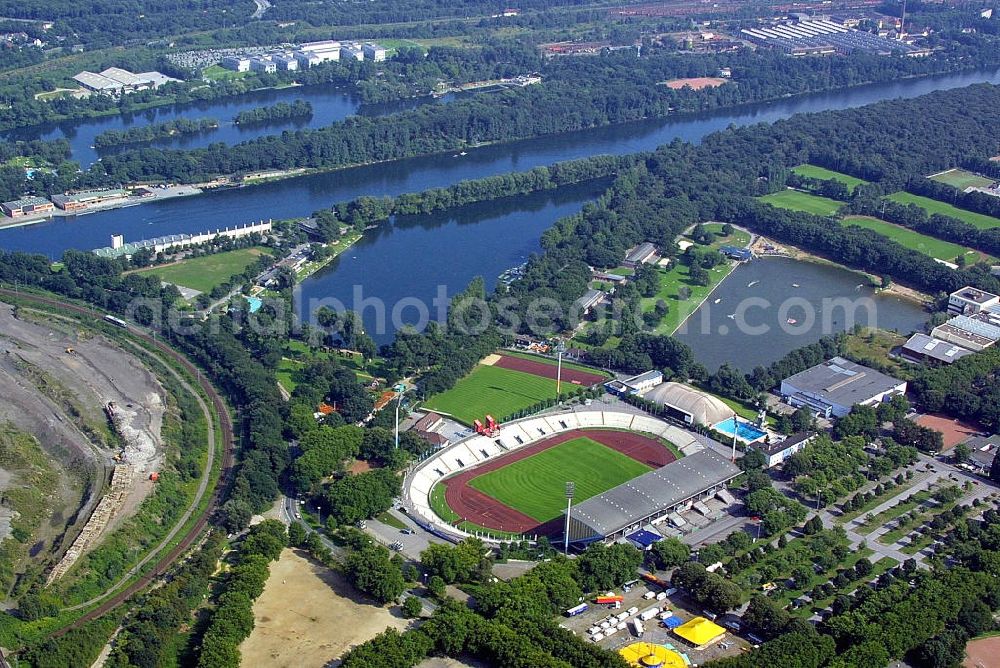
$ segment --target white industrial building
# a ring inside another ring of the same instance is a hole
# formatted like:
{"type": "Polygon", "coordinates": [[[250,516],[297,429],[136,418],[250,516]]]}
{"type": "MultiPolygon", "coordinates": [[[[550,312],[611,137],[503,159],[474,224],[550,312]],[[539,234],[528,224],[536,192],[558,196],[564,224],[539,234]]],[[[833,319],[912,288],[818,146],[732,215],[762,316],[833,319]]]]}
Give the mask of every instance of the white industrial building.
{"type": "Polygon", "coordinates": [[[221,66],[226,69],[237,72],[250,72],[251,60],[248,58],[236,56],[226,56],[221,62],[221,66]]]}
{"type": "Polygon", "coordinates": [[[855,363],[840,357],[835,357],[830,360],[787,378],[781,382],[780,391],[784,401],[795,407],[807,406],[819,415],[827,418],[847,415],[855,405],[873,406],[888,400],[893,396],[905,394],[907,383],[870,368],[855,363]]]}
{"type": "Polygon", "coordinates": [[[362,48],[356,45],[350,44],[346,44],[340,47],[340,58],[344,60],[348,60],[363,61],[365,56],[362,48]]]}
{"type": "Polygon", "coordinates": [[[387,50],[383,47],[374,43],[365,43],[362,49],[364,58],[376,62],[381,62],[386,60],[387,54],[387,50]]]}
{"type": "Polygon", "coordinates": [[[949,294],[948,311],[954,314],[972,315],[996,306],[1000,305],[1000,296],[968,286],[949,294]]]}
{"type": "Polygon", "coordinates": [[[104,248],[96,249],[92,252],[101,257],[129,257],[136,252],[145,249],[149,249],[155,254],[173,249],[201,244],[219,238],[239,239],[254,234],[265,234],[271,231],[273,221],[269,220],[229,228],[219,229],[196,234],[181,234],[169,235],[152,239],[126,243],[122,234],[111,235],[112,245],[104,248]]]}

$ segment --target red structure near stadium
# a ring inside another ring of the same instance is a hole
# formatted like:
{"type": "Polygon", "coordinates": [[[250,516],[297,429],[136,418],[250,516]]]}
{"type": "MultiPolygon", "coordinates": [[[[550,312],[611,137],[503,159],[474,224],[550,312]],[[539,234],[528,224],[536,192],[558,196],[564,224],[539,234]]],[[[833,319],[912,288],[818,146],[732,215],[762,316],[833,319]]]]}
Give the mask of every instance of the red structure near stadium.
{"type": "Polygon", "coordinates": [[[603,429],[575,429],[559,434],[493,459],[477,467],[459,473],[441,482],[445,487],[445,499],[449,507],[467,521],[483,527],[492,528],[514,533],[556,535],[563,530],[559,519],[543,524],[523,513],[510,507],[472,487],[469,483],[474,478],[505,467],[528,457],[576,438],[585,437],[602,444],[652,468],[659,468],[676,460],[675,454],[654,438],[632,432],[603,429]]]}

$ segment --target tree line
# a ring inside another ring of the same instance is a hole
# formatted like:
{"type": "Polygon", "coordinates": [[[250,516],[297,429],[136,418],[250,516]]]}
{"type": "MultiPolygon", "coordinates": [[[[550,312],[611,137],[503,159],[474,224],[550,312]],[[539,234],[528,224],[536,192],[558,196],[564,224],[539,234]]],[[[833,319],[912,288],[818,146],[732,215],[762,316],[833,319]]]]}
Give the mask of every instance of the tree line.
{"type": "Polygon", "coordinates": [[[233,119],[235,125],[244,125],[265,124],[288,119],[312,117],[313,107],[309,101],[299,99],[291,103],[279,102],[271,106],[259,107],[239,112],[233,119]]]}
{"type": "Polygon", "coordinates": [[[112,129],[99,133],[94,139],[94,148],[100,151],[113,147],[136,143],[144,143],[186,134],[195,134],[218,128],[218,120],[211,118],[189,119],[183,118],[120,130],[112,129]]]}

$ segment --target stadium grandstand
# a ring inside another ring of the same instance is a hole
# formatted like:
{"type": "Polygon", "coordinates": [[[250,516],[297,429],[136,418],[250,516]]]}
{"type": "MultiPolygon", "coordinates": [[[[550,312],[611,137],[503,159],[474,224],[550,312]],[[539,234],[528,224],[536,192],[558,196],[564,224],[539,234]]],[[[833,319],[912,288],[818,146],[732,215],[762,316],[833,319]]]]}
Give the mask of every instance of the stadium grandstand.
{"type": "Polygon", "coordinates": [[[656,523],[693,506],[696,502],[725,492],[727,482],[738,476],[742,472],[737,466],[710,448],[706,448],[635,478],[573,507],[570,514],[569,537],[571,543],[580,544],[621,538],[649,523],[656,523]]]}
{"type": "Polygon", "coordinates": [[[595,406],[528,418],[504,424],[499,433],[493,436],[473,435],[435,452],[416,467],[406,478],[403,488],[403,500],[412,517],[425,528],[443,537],[458,540],[470,535],[440,518],[430,507],[429,497],[431,490],[439,481],[460,471],[475,467],[493,458],[519,449],[566,431],[591,428],[605,428],[627,430],[665,439],[675,445],[685,456],[680,462],[710,446],[711,439],[642,413],[600,409],[595,406]]]}

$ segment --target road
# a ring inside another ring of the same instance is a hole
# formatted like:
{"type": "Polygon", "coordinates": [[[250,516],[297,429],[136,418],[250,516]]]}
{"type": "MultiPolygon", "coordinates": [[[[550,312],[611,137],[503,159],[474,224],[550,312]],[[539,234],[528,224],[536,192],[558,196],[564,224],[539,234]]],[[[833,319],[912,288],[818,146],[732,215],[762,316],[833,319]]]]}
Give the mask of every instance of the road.
{"type": "Polygon", "coordinates": [[[264,14],[272,5],[268,0],[254,0],[256,5],[256,9],[250,18],[254,19],[260,19],[264,14]]]}
{"type": "MultiPolygon", "coordinates": [[[[51,635],[58,636],[104,615],[113,610],[158,579],[199,537],[219,504],[233,467],[234,445],[232,419],[225,401],[212,385],[186,357],[160,340],[134,327],[129,327],[130,334],[168,357],[185,369],[190,375],[195,376],[201,389],[211,401],[215,412],[219,417],[219,424],[222,434],[223,455],[221,464],[220,475],[209,503],[190,529],[170,552],[163,556],[148,573],[140,577],[108,600],[51,635]]],[[[105,315],[90,308],[56,299],[9,289],[0,288],[0,296],[59,309],[64,315],[68,313],[100,320],[105,315]]]]}

